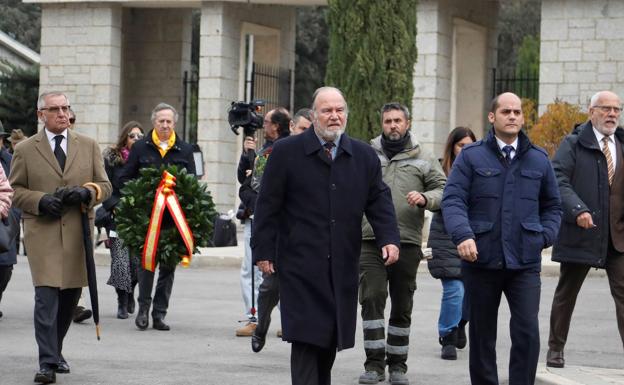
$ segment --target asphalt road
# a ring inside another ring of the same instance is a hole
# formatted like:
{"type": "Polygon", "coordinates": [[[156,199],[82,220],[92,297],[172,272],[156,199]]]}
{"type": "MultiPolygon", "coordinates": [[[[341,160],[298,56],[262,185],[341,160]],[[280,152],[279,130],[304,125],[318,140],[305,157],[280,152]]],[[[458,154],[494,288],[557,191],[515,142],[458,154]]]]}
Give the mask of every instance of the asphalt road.
{"type": "MultiPolygon", "coordinates": [[[[138,331],[134,325],[134,319],[116,320],[116,297],[113,289],[106,285],[108,267],[98,265],[102,334],[102,340],[97,342],[93,323],[73,324],[65,341],[64,354],[71,366],[72,373],[57,375],[57,383],[81,385],[90,384],[203,384],[289,384],[289,345],[274,336],[279,324],[277,309],[273,316],[274,322],[264,350],[257,355],[251,351],[249,338],[235,337],[234,332],[243,316],[237,268],[178,268],[167,321],[173,329],[167,332],[153,330],[138,331]]],[[[566,351],[566,364],[624,369],[622,346],[617,330],[614,307],[606,278],[593,276],[588,278],[579,297],[566,351]]],[[[37,367],[37,349],[34,337],[33,318],[33,289],[26,259],[21,256],[0,305],[5,317],[0,319],[0,385],[32,384],[37,367]]],[[[441,284],[426,273],[418,274],[412,325],[408,375],[412,384],[469,384],[467,350],[461,351],[457,361],[440,360],[436,325],[440,300],[441,284]]],[[[360,324],[355,348],[338,353],[333,372],[333,384],[356,384],[363,367],[364,355],[360,324]]],[[[500,312],[498,337],[499,376],[505,384],[509,356],[508,309],[504,300],[500,312]]],[[[545,360],[549,310],[557,277],[544,277],[540,317],[542,342],[540,363],[545,360]]]]}

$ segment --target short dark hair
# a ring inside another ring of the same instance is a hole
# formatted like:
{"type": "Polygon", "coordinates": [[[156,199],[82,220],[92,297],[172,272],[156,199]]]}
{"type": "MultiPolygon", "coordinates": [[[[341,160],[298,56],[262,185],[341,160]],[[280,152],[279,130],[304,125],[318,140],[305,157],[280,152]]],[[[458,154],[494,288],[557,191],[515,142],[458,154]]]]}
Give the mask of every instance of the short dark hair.
{"type": "Polygon", "coordinates": [[[303,117],[304,118],[311,122],[312,122],[313,118],[312,117],[312,110],[309,108],[300,108],[295,114],[293,118],[293,122],[296,124],[298,123],[299,119],[303,117]]]}
{"type": "Polygon", "coordinates": [[[290,135],[290,124],[291,118],[288,110],[282,107],[277,107],[279,108],[274,109],[270,115],[270,119],[271,123],[278,125],[278,133],[279,137],[285,137],[290,135]]]}
{"type": "Polygon", "coordinates": [[[392,110],[397,110],[402,111],[406,120],[410,120],[410,113],[407,107],[397,102],[391,102],[383,105],[381,109],[381,116],[383,120],[383,118],[384,113],[385,113],[392,110]]]}

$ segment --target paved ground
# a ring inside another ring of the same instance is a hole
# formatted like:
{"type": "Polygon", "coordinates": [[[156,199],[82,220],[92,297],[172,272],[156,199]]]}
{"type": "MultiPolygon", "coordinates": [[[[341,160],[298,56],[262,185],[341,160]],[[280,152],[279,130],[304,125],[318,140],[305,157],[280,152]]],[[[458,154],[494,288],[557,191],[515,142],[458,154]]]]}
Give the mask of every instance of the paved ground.
{"type": "MultiPolygon", "coordinates": [[[[96,341],[93,323],[73,324],[66,341],[64,353],[72,368],[72,374],[57,376],[57,383],[78,385],[93,384],[177,384],[251,384],[289,384],[289,345],[274,337],[280,321],[276,310],[266,348],[259,354],[251,353],[249,338],[235,338],[234,333],[243,314],[237,269],[232,267],[206,267],[207,263],[196,263],[197,268],[178,269],[167,323],[172,326],[172,331],[164,332],[151,329],[141,332],[134,327],[133,319],[119,320],[115,318],[116,301],[113,289],[105,284],[109,267],[98,266],[98,275],[102,324],[102,341],[96,341]]],[[[568,368],[549,372],[541,365],[537,382],[543,384],[624,384],[624,356],[616,325],[614,307],[605,277],[591,276],[587,281],[579,298],[566,353],[568,368]],[[582,382],[569,382],[572,378],[582,382]]],[[[32,315],[33,307],[33,290],[26,258],[19,257],[13,276],[0,306],[5,315],[0,320],[0,385],[31,384],[37,365],[32,315]]],[[[440,284],[425,272],[418,275],[418,290],[415,296],[408,374],[412,384],[469,384],[467,351],[460,352],[458,361],[444,361],[440,359],[436,333],[436,325],[440,296],[440,284]]],[[[356,348],[338,353],[333,373],[333,384],[355,384],[361,371],[364,354],[362,345],[361,326],[357,326],[356,348]]],[[[544,276],[543,281],[542,300],[540,316],[542,338],[541,363],[545,358],[549,310],[556,281],[556,277],[544,276]]],[[[509,343],[507,306],[503,301],[499,325],[499,373],[502,382],[506,383],[509,343]]]]}

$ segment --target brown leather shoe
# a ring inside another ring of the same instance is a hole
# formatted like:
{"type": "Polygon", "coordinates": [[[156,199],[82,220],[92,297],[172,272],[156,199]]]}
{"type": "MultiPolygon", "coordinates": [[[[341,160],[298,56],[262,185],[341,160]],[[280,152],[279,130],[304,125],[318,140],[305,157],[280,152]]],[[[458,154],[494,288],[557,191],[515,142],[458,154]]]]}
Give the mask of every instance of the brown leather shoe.
{"type": "Polygon", "coordinates": [[[250,337],[254,334],[253,333],[256,328],[256,323],[249,322],[242,327],[236,330],[236,336],[241,337],[250,337]]]}
{"type": "Polygon", "coordinates": [[[563,368],[565,364],[564,355],[563,351],[557,351],[551,350],[549,349],[547,353],[547,361],[546,363],[547,367],[559,368],[563,368]]]}

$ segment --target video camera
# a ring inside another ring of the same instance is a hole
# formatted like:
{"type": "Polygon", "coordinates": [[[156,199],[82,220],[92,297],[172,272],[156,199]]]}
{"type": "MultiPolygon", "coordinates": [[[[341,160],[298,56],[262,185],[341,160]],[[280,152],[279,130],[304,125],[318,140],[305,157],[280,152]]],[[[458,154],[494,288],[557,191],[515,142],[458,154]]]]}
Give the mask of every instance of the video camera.
{"type": "Polygon", "coordinates": [[[232,102],[230,109],[228,112],[228,122],[231,126],[231,130],[237,135],[239,136],[238,127],[242,127],[245,136],[254,136],[256,130],[263,127],[263,117],[260,113],[265,103],[263,100],[256,100],[250,103],[240,102],[232,102]]]}

